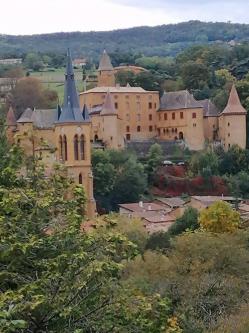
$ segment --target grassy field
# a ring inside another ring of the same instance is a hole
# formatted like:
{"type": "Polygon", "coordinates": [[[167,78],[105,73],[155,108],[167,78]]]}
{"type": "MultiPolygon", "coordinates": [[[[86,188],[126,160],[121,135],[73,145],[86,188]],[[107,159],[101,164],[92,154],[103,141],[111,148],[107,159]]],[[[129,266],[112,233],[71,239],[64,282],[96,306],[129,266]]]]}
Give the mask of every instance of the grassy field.
{"type": "MultiPolygon", "coordinates": [[[[64,68],[60,68],[53,71],[32,72],[31,71],[30,75],[37,78],[41,80],[44,86],[45,87],[54,90],[58,93],[59,101],[60,105],[63,101],[64,95],[64,78],[65,70],[64,68]]],[[[82,70],[75,70],[75,77],[76,85],[78,92],[84,91],[83,90],[82,73],[82,70]]]]}

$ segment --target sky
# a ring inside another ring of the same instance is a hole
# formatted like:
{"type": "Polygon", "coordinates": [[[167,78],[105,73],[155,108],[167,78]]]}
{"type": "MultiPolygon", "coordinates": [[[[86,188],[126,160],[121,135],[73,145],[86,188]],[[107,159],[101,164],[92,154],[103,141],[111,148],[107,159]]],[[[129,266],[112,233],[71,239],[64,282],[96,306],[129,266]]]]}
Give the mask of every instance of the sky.
{"type": "Polygon", "coordinates": [[[164,24],[175,23],[191,20],[232,22],[243,23],[249,23],[249,0],[13,0],[7,1],[1,0],[0,34],[10,34],[15,35],[26,34],[35,34],[56,32],[83,31],[102,31],[126,28],[145,25],[152,26],[164,24]]]}

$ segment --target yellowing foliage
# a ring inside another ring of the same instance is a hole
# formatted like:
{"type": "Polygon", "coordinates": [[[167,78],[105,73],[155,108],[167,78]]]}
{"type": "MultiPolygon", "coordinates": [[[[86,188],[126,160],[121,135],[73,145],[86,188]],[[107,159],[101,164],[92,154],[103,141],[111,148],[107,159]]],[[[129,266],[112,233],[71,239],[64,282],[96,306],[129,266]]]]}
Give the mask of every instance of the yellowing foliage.
{"type": "Polygon", "coordinates": [[[202,211],[199,218],[199,223],[203,229],[207,231],[216,233],[233,232],[237,230],[240,224],[240,216],[238,212],[233,209],[228,203],[222,201],[218,201],[213,204],[208,208],[202,211]]]}

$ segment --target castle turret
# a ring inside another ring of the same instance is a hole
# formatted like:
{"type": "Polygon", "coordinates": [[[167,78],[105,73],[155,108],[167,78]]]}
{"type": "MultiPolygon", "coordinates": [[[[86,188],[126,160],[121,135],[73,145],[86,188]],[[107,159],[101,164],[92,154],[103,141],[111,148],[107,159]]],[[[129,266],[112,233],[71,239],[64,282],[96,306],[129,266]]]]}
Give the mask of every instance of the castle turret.
{"type": "Polygon", "coordinates": [[[87,205],[87,213],[88,217],[93,217],[95,213],[95,203],[93,195],[93,183],[91,165],[91,146],[90,142],[91,128],[91,124],[87,109],[86,108],[80,109],[78,96],[76,88],[72,62],[70,51],[68,49],[67,58],[67,66],[65,76],[64,103],[62,107],[57,109],[59,118],[55,125],[55,132],[57,144],[57,159],[63,162],[67,168],[69,176],[73,178],[75,182],[84,185],[85,190],[88,198],[87,205]]]}
{"type": "Polygon", "coordinates": [[[105,87],[103,86],[110,87],[114,87],[115,85],[115,74],[114,69],[111,62],[110,58],[105,49],[101,57],[98,70],[98,86],[101,87],[105,87]]]}
{"type": "Polygon", "coordinates": [[[122,134],[123,132],[121,126],[121,122],[118,116],[117,110],[115,108],[110,91],[108,89],[106,96],[105,101],[102,107],[100,114],[102,121],[101,123],[103,128],[102,130],[103,140],[104,144],[105,143],[106,148],[119,149],[124,147],[124,140],[122,134]]]}
{"type": "Polygon", "coordinates": [[[241,104],[235,85],[233,84],[228,101],[227,106],[220,115],[219,120],[219,135],[222,142],[224,148],[227,149],[235,144],[239,146],[244,149],[246,148],[246,111],[241,104]]]}
{"type": "Polygon", "coordinates": [[[7,130],[6,128],[6,133],[8,141],[12,144],[14,143],[14,135],[17,128],[17,122],[16,117],[14,111],[12,107],[10,107],[7,114],[6,120],[7,130]]]}

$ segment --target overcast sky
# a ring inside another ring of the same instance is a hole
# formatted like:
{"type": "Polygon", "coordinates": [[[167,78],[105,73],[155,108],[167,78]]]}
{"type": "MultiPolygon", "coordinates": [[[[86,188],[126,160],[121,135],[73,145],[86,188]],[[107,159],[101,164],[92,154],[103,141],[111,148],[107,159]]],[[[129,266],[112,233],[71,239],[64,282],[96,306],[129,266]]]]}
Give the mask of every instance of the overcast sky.
{"type": "Polygon", "coordinates": [[[1,0],[1,5],[0,34],[28,34],[70,31],[113,30],[111,29],[125,28],[144,25],[152,26],[162,24],[174,23],[191,20],[214,21],[227,21],[245,23],[249,23],[249,0],[11,0],[7,1],[1,0]]]}

